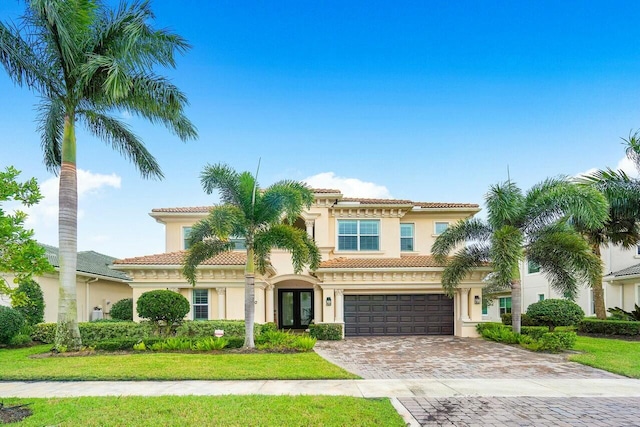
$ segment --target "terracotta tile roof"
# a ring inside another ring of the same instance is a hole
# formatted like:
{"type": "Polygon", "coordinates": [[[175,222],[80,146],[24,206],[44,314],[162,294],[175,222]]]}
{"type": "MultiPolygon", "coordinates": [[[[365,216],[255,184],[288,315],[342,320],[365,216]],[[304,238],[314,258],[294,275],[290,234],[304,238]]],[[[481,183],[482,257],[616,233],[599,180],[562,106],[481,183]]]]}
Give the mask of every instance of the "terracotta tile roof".
{"type": "MultiPolygon", "coordinates": [[[[115,265],[181,265],[183,261],[186,251],[177,251],[179,252],[166,253],[144,256],[121,259],[114,262],[115,265]]],[[[200,265],[244,265],[246,261],[246,253],[234,251],[222,253],[205,261],[200,265]]]]}
{"type": "Polygon", "coordinates": [[[414,206],[419,206],[423,208],[479,208],[479,204],[461,203],[451,203],[429,202],[414,202],[414,206]]]}
{"type": "Polygon", "coordinates": [[[320,264],[320,268],[400,268],[423,267],[442,267],[442,265],[437,263],[432,256],[403,256],[399,258],[345,258],[341,257],[325,261],[320,264]]]}
{"type": "Polygon", "coordinates": [[[334,189],[316,188],[312,188],[313,193],[318,194],[322,194],[326,193],[331,194],[337,194],[342,192],[338,189],[334,189]]]}
{"type": "Polygon", "coordinates": [[[343,198],[340,202],[358,202],[361,204],[384,204],[388,205],[392,204],[407,205],[413,205],[414,202],[409,200],[395,199],[384,199],[362,198],[343,198]]]}
{"type": "Polygon", "coordinates": [[[161,208],[156,208],[152,209],[152,212],[180,213],[208,213],[214,206],[198,206],[196,207],[183,207],[161,208]]]}

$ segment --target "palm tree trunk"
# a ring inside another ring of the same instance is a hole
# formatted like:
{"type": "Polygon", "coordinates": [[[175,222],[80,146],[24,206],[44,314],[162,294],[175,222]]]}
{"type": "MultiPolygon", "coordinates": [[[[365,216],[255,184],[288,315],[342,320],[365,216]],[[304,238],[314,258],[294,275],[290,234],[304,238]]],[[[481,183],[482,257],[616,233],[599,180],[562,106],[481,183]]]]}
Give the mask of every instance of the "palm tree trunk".
{"type": "Polygon", "coordinates": [[[60,282],[58,306],[58,320],[54,344],[54,348],[59,351],[76,350],[81,348],[81,339],[77,321],[76,273],[77,257],[77,184],[76,159],[76,145],[74,123],[74,117],[66,115],[65,119],[62,149],[62,161],[60,174],[59,193],[59,275],[60,282]]]}
{"type": "MultiPolygon", "coordinates": [[[[595,309],[595,313],[597,318],[602,320],[606,319],[606,308],[604,298],[604,291],[602,283],[602,271],[600,270],[599,274],[592,277],[591,287],[593,292],[593,300],[595,309]]],[[[592,253],[598,257],[598,259],[601,259],[601,252],[599,244],[592,244],[592,253]]]]}
{"type": "Polygon", "coordinates": [[[253,247],[247,246],[247,259],[245,269],[245,336],[244,347],[252,349],[255,347],[254,338],[255,301],[255,275],[254,252],[253,247]]]}
{"type": "Polygon", "coordinates": [[[511,290],[512,308],[511,312],[512,316],[512,328],[513,332],[520,333],[521,331],[521,314],[522,310],[521,297],[521,281],[518,277],[517,279],[511,279],[511,290]]]}

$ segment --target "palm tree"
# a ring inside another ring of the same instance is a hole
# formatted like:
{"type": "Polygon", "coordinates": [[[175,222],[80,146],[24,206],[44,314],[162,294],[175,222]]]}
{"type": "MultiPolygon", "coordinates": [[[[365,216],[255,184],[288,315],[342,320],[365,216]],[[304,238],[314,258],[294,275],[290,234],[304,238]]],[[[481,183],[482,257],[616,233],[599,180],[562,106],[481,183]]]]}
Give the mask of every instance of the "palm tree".
{"type": "Polygon", "coordinates": [[[607,203],[602,194],[591,187],[574,185],[564,178],[546,180],[532,188],[525,194],[511,181],[492,186],[486,196],[487,220],[471,218],[457,222],[436,238],[432,251],[438,261],[446,264],[442,280],[444,290],[452,297],[457,286],[472,269],[490,263],[493,271],[490,277],[492,290],[511,290],[513,331],[520,332],[521,316],[521,284],[519,264],[525,258],[540,265],[549,280],[552,287],[570,299],[575,298],[579,284],[601,272],[601,260],[592,254],[586,241],[569,223],[573,220],[596,227],[602,226],[607,217],[607,203]],[[455,254],[447,261],[447,256],[456,249],[455,254]]]}
{"type": "Polygon", "coordinates": [[[238,173],[225,164],[207,165],[201,175],[201,182],[206,193],[211,194],[214,190],[218,190],[223,204],[212,209],[207,218],[194,225],[190,234],[190,248],[185,258],[183,272],[188,281],[195,286],[197,265],[218,254],[235,249],[231,237],[245,238],[246,254],[245,277],[245,348],[254,348],[254,286],[256,269],[260,274],[264,274],[269,264],[270,251],[275,248],[288,250],[291,254],[294,271],[298,274],[306,264],[314,271],[318,266],[320,261],[319,251],[314,241],[310,239],[306,232],[291,225],[304,209],[309,207],[314,200],[312,191],[302,183],[287,180],[278,182],[263,190],[259,188],[256,178],[248,172],[238,173]]]}
{"type": "MultiPolygon", "coordinates": [[[[627,249],[637,246],[640,241],[640,195],[640,182],[629,177],[624,171],[607,169],[598,171],[578,179],[578,184],[591,186],[601,192],[607,199],[609,206],[609,218],[601,227],[591,228],[579,223],[575,226],[585,237],[589,244],[594,255],[600,258],[601,254],[601,247],[608,244],[617,245],[627,249]]],[[[600,319],[606,319],[606,310],[602,280],[602,270],[599,275],[593,277],[590,285],[593,291],[593,297],[596,317],[600,319]]]]}
{"type": "Polygon", "coordinates": [[[77,237],[77,190],[75,126],[79,120],[90,133],[109,144],[132,162],[144,178],[163,178],[159,165],[128,125],[117,119],[116,114],[126,111],[155,123],[162,123],[183,140],[197,137],[196,129],[182,111],[187,102],[185,95],[166,79],[153,72],[156,65],[174,67],[176,53],[184,53],[189,47],[185,40],[170,31],[153,29],[147,22],[154,17],[147,1],[137,1],[130,5],[123,2],[116,11],[109,10],[98,0],[26,0],[26,11],[17,27],[0,23],[0,61],[15,84],[29,87],[41,96],[38,119],[45,164],[49,170],[60,174],[59,199],[59,235],[60,281],[59,310],[55,349],[79,349],[81,342],[77,324],[76,289],[77,237]]]}

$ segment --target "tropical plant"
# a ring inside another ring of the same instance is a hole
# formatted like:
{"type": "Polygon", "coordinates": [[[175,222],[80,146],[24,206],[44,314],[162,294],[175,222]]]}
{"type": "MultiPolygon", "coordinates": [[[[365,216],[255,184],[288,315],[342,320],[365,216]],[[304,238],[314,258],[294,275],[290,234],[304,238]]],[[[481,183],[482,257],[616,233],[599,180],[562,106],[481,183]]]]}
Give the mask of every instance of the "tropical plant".
{"type": "Polygon", "coordinates": [[[77,324],[76,280],[77,250],[77,223],[76,122],[81,121],[90,133],[110,145],[134,163],[143,177],[163,178],[160,167],[143,143],[116,114],[123,111],[165,126],[184,140],[196,137],[196,130],[182,112],[187,101],[185,95],[166,79],[153,72],[156,66],[175,67],[175,54],[185,52],[190,47],[183,38],[167,30],[155,30],[148,22],[154,17],[148,1],[136,1],[129,5],[123,2],[117,10],[111,10],[99,0],[26,0],[26,10],[19,26],[0,23],[0,61],[14,83],[38,92],[41,99],[38,118],[45,166],[60,176],[59,209],[59,236],[60,284],[56,348],[80,349],[81,340],[77,324]]]}
{"type": "Polygon", "coordinates": [[[607,217],[608,206],[604,196],[594,188],[575,185],[565,178],[546,179],[533,187],[525,194],[511,181],[492,186],[486,196],[487,220],[469,218],[454,224],[436,238],[432,251],[437,260],[445,266],[442,280],[443,288],[448,295],[453,296],[458,285],[473,268],[489,264],[493,267],[489,279],[488,293],[511,289],[512,301],[512,324],[514,332],[519,333],[521,324],[521,285],[519,264],[525,257],[539,265],[553,288],[570,299],[575,298],[579,284],[601,273],[601,260],[590,252],[587,241],[569,225],[571,221],[578,221],[594,228],[602,226],[607,217]],[[447,256],[455,250],[455,254],[448,260],[447,256]]]}
{"type": "Polygon", "coordinates": [[[609,308],[607,311],[611,313],[613,318],[616,318],[617,320],[632,321],[640,321],[640,306],[635,303],[634,310],[630,311],[626,311],[619,307],[609,308]]]}
{"type": "Polygon", "coordinates": [[[31,279],[22,279],[12,296],[12,306],[17,310],[22,313],[26,321],[30,325],[35,325],[44,321],[44,315],[45,305],[43,292],[39,284],[31,279]],[[18,296],[18,298],[13,298],[14,296],[18,296]]]}
{"type": "Polygon", "coordinates": [[[193,226],[190,234],[191,246],[185,257],[183,272],[188,281],[194,286],[196,282],[196,269],[199,264],[214,256],[235,249],[231,237],[240,237],[245,239],[246,254],[245,277],[245,347],[254,349],[254,294],[255,273],[264,274],[269,264],[269,255],[273,248],[288,250],[291,254],[294,271],[298,274],[306,264],[313,270],[319,265],[320,257],[319,250],[306,232],[291,225],[298,217],[304,208],[310,206],[313,201],[313,192],[302,183],[288,180],[278,182],[264,189],[260,189],[256,178],[249,172],[238,173],[225,164],[207,165],[200,176],[205,193],[209,194],[218,189],[223,204],[213,208],[207,217],[193,226]],[[283,216],[288,220],[283,223],[283,216]]]}
{"type": "Polygon", "coordinates": [[[574,326],[584,318],[584,312],[579,305],[572,301],[561,299],[546,299],[529,305],[526,312],[527,316],[540,325],[544,325],[549,328],[549,332],[553,332],[556,326],[574,326]]]}
{"type": "MultiPolygon", "coordinates": [[[[578,184],[591,186],[602,192],[609,204],[609,218],[602,226],[593,228],[577,222],[575,226],[585,237],[589,243],[592,251],[597,257],[601,257],[601,247],[609,244],[621,246],[626,249],[635,248],[640,242],[640,181],[631,178],[622,170],[615,171],[610,169],[597,171],[578,178],[578,184]]],[[[606,309],[602,279],[602,270],[599,275],[593,277],[590,285],[593,291],[593,298],[596,317],[600,319],[606,319],[606,309]]],[[[636,146],[637,134],[630,136],[629,140],[636,146]]]]}
{"type": "Polygon", "coordinates": [[[1,273],[8,273],[14,276],[13,283],[19,283],[30,280],[31,276],[53,271],[52,267],[45,256],[45,249],[33,239],[33,230],[26,229],[24,225],[27,215],[19,210],[11,214],[4,211],[2,207],[3,202],[17,202],[27,207],[39,202],[42,198],[35,177],[23,183],[16,180],[21,172],[10,166],[0,173],[0,294],[10,295],[13,305],[19,306],[28,303],[25,293],[19,292],[8,283],[1,273]]]}

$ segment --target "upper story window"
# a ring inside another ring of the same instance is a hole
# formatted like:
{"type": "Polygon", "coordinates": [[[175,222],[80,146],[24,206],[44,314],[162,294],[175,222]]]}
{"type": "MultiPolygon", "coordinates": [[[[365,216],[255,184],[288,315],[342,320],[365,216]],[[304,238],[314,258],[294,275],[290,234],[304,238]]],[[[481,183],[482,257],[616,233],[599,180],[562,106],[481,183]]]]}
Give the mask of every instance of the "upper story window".
{"type": "Polygon", "coordinates": [[[191,245],[189,239],[190,239],[190,235],[192,228],[190,227],[184,227],[182,228],[183,234],[183,249],[187,250],[188,249],[189,249],[191,245]]]}
{"type": "Polygon", "coordinates": [[[400,223],[400,247],[401,251],[414,251],[414,224],[410,223],[400,223]]]}
{"type": "Polygon", "coordinates": [[[434,229],[434,233],[435,235],[439,235],[443,233],[449,226],[449,222],[435,222],[434,229]]]}
{"type": "Polygon", "coordinates": [[[541,268],[539,264],[534,261],[530,260],[528,260],[527,265],[527,270],[528,274],[539,273],[541,268]]]}
{"type": "Polygon", "coordinates": [[[347,251],[375,251],[379,250],[379,236],[380,222],[377,220],[338,220],[338,250],[347,251]]]}
{"type": "Polygon", "coordinates": [[[234,250],[246,250],[246,239],[243,237],[231,236],[230,241],[234,243],[234,250]]]}
{"type": "Polygon", "coordinates": [[[503,298],[499,298],[499,310],[501,315],[507,313],[511,313],[512,305],[512,301],[511,297],[505,297],[503,298]]]}

